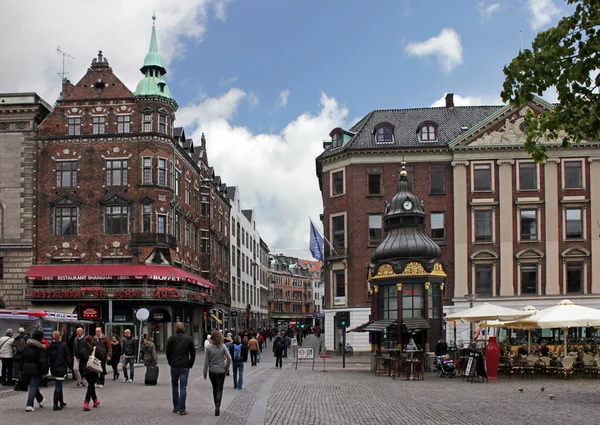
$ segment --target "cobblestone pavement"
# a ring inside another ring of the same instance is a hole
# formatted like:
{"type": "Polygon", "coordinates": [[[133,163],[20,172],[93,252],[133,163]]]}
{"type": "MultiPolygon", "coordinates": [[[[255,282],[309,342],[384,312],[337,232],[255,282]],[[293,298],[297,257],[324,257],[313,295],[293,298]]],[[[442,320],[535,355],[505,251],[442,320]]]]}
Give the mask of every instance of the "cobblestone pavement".
{"type": "Polygon", "coordinates": [[[196,366],[191,373],[188,388],[188,417],[171,414],[171,393],[169,367],[161,362],[159,386],[153,387],[143,386],[143,368],[136,368],[136,383],[107,380],[105,388],[97,390],[102,405],[90,412],[81,411],[85,390],[74,387],[73,380],[65,384],[65,397],[68,407],[61,412],[52,412],[52,387],[41,389],[47,400],[45,407],[29,414],[24,411],[26,394],[0,387],[0,417],[3,423],[52,424],[68,425],[84,423],[88,425],[112,423],[129,425],[174,424],[252,424],[286,425],[449,424],[481,425],[510,424],[597,424],[600,401],[600,380],[574,379],[567,381],[551,379],[502,379],[496,382],[471,384],[458,379],[442,379],[427,373],[424,381],[393,380],[388,377],[375,377],[369,370],[368,358],[350,358],[344,371],[336,358],[327,364],[327,372],[321,372],[322,362],[315,362],[315,371],[311,370],[312,362],[304,361],[294,370],[294,358],[284,359],[284,369],[275,369],[273,355],[266,350],[258,367],[245,366],[244,390],[233,390],[231,377],[226,379],[220,417],[215,417],[210,382],[202,378],[203,353],[198,353],[196,366]],[[549,394],[556,398],[550,401],[549,394]]]}

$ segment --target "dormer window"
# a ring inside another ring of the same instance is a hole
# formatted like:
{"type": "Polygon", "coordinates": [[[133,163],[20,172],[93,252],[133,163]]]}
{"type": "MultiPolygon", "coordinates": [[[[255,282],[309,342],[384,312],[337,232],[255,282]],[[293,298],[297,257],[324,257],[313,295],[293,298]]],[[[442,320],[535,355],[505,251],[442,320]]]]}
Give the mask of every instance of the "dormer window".
{"type": "Polygon", "coordinates": [[[419,140],[422,142],[432,142],[437,141],[437,126],[432,123],[425,123],[420,126],[418,133],[419,135],[419,140]]]}
{"type": "Polygon", "coordinates": [[[333,148],[340,147],[343,145],[343,136],[342,132],[337,132],[332,135],[332,146],[333,148]]]}
{"type": "Polygon", "coordinates": [[[391,125],[387,124],[381,124],[380,126],[376,127],[375,131],[376,137],[376,141],[379,143],[391,143],[393,140],[393,128],[391,125]]]}

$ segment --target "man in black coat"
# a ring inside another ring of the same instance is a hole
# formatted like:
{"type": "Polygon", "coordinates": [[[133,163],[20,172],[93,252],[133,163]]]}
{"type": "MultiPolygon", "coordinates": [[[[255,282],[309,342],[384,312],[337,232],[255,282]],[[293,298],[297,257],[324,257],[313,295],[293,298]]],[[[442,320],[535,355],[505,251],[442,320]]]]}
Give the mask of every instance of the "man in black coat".
{"type": "Polygon", "coordinates": [[[181,415],[187,415],[186,407],[187,385],[190,370],[194,364],[196,354],[193,339],[183,333],[185,328],[183,322],[177,322],[175,335],[169,337],[166,348],[166,357],[171,370],[172,393],[173,405],[173,413],[178,413],[181,415]]]}

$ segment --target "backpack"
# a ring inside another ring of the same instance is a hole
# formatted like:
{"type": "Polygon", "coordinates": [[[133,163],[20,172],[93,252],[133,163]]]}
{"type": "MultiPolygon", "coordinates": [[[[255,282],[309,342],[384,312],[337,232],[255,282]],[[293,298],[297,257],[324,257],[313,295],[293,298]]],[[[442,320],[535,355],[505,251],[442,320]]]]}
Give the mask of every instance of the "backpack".
{"type": "Polygon", "coordinates": [[[95,353],[97,358],[102,361],[106,361],[107,359],[108,349],[105,341],[103,340],[99,340],[96,344],[96,353],[95,353]]]}
{"type": "Polygon", "coordinates": [[[15,357],[19,359],[23,358],[23,352],[27,344],[26,345],[26,340],[25,336],[20,336],[15,339],[14,344],[14,345],[16,349],[16,353],[15,357]]]}
{"type": "Polygon", "coordinates": [[[242,361],[241,357],[242,345],[240,344],[234,344],[234,361],[237,362],[238,362],[242,361]]]}
{"type": "Polygon", "coordinates": [[[274,342],[274,351],[283,351],[283,340],[280,338],[276,338],[274,342]]]}

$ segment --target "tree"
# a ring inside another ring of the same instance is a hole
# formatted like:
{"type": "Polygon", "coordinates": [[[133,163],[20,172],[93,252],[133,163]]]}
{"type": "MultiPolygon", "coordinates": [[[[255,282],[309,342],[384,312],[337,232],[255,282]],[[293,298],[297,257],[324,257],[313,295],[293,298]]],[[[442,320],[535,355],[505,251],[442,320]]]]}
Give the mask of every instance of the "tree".
{"type": "Polygon", "coordinates": [[[537,115],[529,109],[525,118],[526,151],[538,162],[544,162],[547,158],[547,147],[543,140],[555,141],[566,134],[561,143],[566,147],[583,140],[600,141],[600,92],[598,88],[600,84],[600,4],[599,0],[566,0],[569,5],[576,5],[573,15],[562,18],[556,27],[540,32],[533,41],[531,49],[522,50],[504,69],[506,77],[501,95],[502,100],[518,107],[526,106],[537,95],[541,96],[548,88],[556,87],[559,103],[552,111],[544,111],[537,115]]]}

